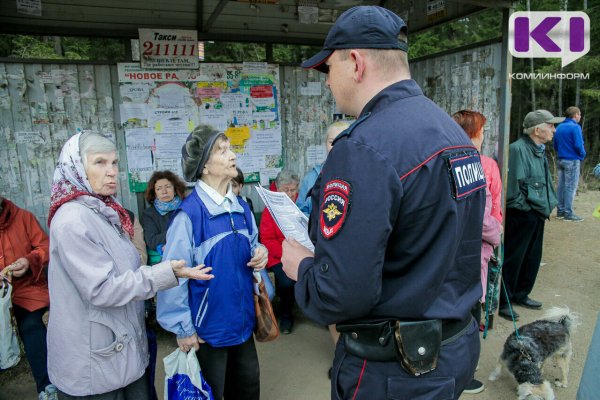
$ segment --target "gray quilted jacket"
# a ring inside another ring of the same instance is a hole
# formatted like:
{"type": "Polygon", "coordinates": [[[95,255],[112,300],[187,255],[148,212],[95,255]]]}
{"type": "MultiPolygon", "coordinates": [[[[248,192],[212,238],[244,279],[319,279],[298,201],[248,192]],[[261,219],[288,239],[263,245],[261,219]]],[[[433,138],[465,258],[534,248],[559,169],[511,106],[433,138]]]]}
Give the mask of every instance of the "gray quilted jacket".
{"type": "Polygon", "coordinates": [[[157,291],[177,286],[178,282],[168,261],[152,266],[140,266],[139,255],[126,233],[121,233],[119,220],[116,212],[94,197],[82,196],[61,206],[54,216],[50,229],[50,260],[48,273],[50,294],[50,317],[48,329],[48,369],[50,380],[63,392],[72,396],[85,396],[104,393],[124,387],[141,377],[148,363],[147,341],[144,320],[144,300],[153,297],[157,291]]]}

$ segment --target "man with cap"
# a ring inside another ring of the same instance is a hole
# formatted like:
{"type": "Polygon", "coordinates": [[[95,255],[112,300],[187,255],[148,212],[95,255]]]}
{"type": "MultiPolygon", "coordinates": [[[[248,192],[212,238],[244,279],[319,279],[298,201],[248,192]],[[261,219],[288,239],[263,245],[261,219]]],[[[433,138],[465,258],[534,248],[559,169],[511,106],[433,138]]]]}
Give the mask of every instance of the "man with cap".
{"type": "MultiPolygon", "coordinates": [[[[545,152],[545,144],[552,140],[555,130],[554,124],[562,122],[564,118],[553,116],[549,111],[540,109],[526,114],[523,124],[524,134],[509,146],[509,166],[507,183],[504,251],[505,257],[502,272],[503,281],[510,302],[530,309],[541,309],[542,303],[528,297],[535,283],[542,256],[544,224],[557,204],[557,199],[545,152]]],[[[501,301],[499,315],[505,318],[518,320],[519,316],[514,310],[512,314],[504,291],[501,291],[501,301]]]]}
{"type": "Polygon", "coordinates": [[[337,345],[332,374],[332,399],[433,398],[457,399],[473,376],[480,350],[477,325],[469,312],[481,296],[480,271],[481,236],[486,184],[478,153],[465,133],[446,113],[425,97],[416,83],[411,79],[407,61],[406,24],[395,13],[377,6],[358,6],[341,14],[327,36],[322,51],[301,65],[328,73],[327,81],[340,111],[358,118],[350,127],[338,135],[312,191],[310,238],[316,246],[314,253],[294,241],[284,241],[282,260],[286,274],[296,281],[295,292],[297,303],[307,316],[323,325],[336,324],[341,336],[337,345]]]}
{"type": "Polygon", "coordinates": [[[215,279],[203,281],[181,280],[178,287],[162,292],[158,295],[157,319],[163,328],[177,335],[177,343],[180,349],[185,352],[195,349],[204,377],[211,388],[215,399],[229,398],[244,400],[260,400],[259,365],[253,335],[254,324],[256,320],[253,296],[253,270],[261,270],[266,266],[268,254],[265,247],[257,242],[258,230],[253,216],[247,203],[233,193],[230,182],[237,174],[235,153],[231,150],[228,138],[208,125],[200,125],[192,131],[182,149],[182,168],[186,181],[196,181],[194,189],[183,201],[172,217],[168,230],[163,258],[168,259],[177,255],[192,265],[203,264],[211,267],[215,279]]]}

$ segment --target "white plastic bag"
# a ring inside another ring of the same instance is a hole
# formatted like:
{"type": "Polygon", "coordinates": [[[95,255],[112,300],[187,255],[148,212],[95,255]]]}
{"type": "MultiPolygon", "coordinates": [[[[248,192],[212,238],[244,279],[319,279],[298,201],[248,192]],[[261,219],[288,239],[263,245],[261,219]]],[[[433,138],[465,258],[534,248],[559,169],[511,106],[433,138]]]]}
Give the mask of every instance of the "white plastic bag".
{"type": "Polygon", "coordinates": [[[177,349],[163,359],[165,371],[164,400],[214,400],[211,389],[202,376],[200,367],[194,349],[186,353],[177,349]]]}
{"type": "Polygon", "coordinates": [[[17,335],[16,328],[12,322],[11,312],[12,304],[11,300],[12,286],[4,280],[0,280],[0,369],[7,369],[12,367],[19,363],[20,359],[20,348],[17,335]]]}

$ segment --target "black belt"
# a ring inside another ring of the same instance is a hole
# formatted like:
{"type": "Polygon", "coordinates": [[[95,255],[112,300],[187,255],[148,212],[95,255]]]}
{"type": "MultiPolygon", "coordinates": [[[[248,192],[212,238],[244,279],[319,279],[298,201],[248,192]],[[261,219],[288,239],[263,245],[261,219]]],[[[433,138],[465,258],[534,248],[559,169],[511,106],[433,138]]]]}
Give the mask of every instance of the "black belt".
{"type": "MultiPolygon", "coordinates": [[[[373,361],[397,361],[398,349],[394,337],[397,320],[388,320],[378,322],[351,324],[338,324],[336,327],[343,337],[346,350],[350,354],[373,361]]],[[[462,321],[456,320],[452,320],[442,321],[442,329],[441,346],[450,343],[461,337],[468,329],[472,320],[472,316],[462,321]]]]}

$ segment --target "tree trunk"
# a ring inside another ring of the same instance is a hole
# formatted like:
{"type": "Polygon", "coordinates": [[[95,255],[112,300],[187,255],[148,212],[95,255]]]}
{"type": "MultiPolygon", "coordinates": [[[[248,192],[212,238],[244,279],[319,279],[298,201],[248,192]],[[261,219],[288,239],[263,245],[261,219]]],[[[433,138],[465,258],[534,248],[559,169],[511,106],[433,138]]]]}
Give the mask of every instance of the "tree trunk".
{"type": "MultiPolygon", "coordinates": [[[[535,86],[535,81],[536,80],[532,79],[530,80],[531,84],[531,97],[532,109],[535,110],[537,109],[536,105],[535,86]]],[[[533,58],[530,58],[530,71],[533,75],[534,71],[534,63],[533,58]]],[[[527,9],[529,13],[531,10],[530,4],[530,0],[527,0],[527,9]]]]}
{"type": "MultiPolygon", "coordinates": [[[[563,79],[559,77],[558,101],[558,107],[557,114],[561,116],[564,111],[563,110],[563,79]]],[[[567,11],[568,9],[568,0],[564,0],[563,7],[563,11],[567,11]]],[[[561,77],[563,72],[562,63],[561,65],[561,77]]]]}

